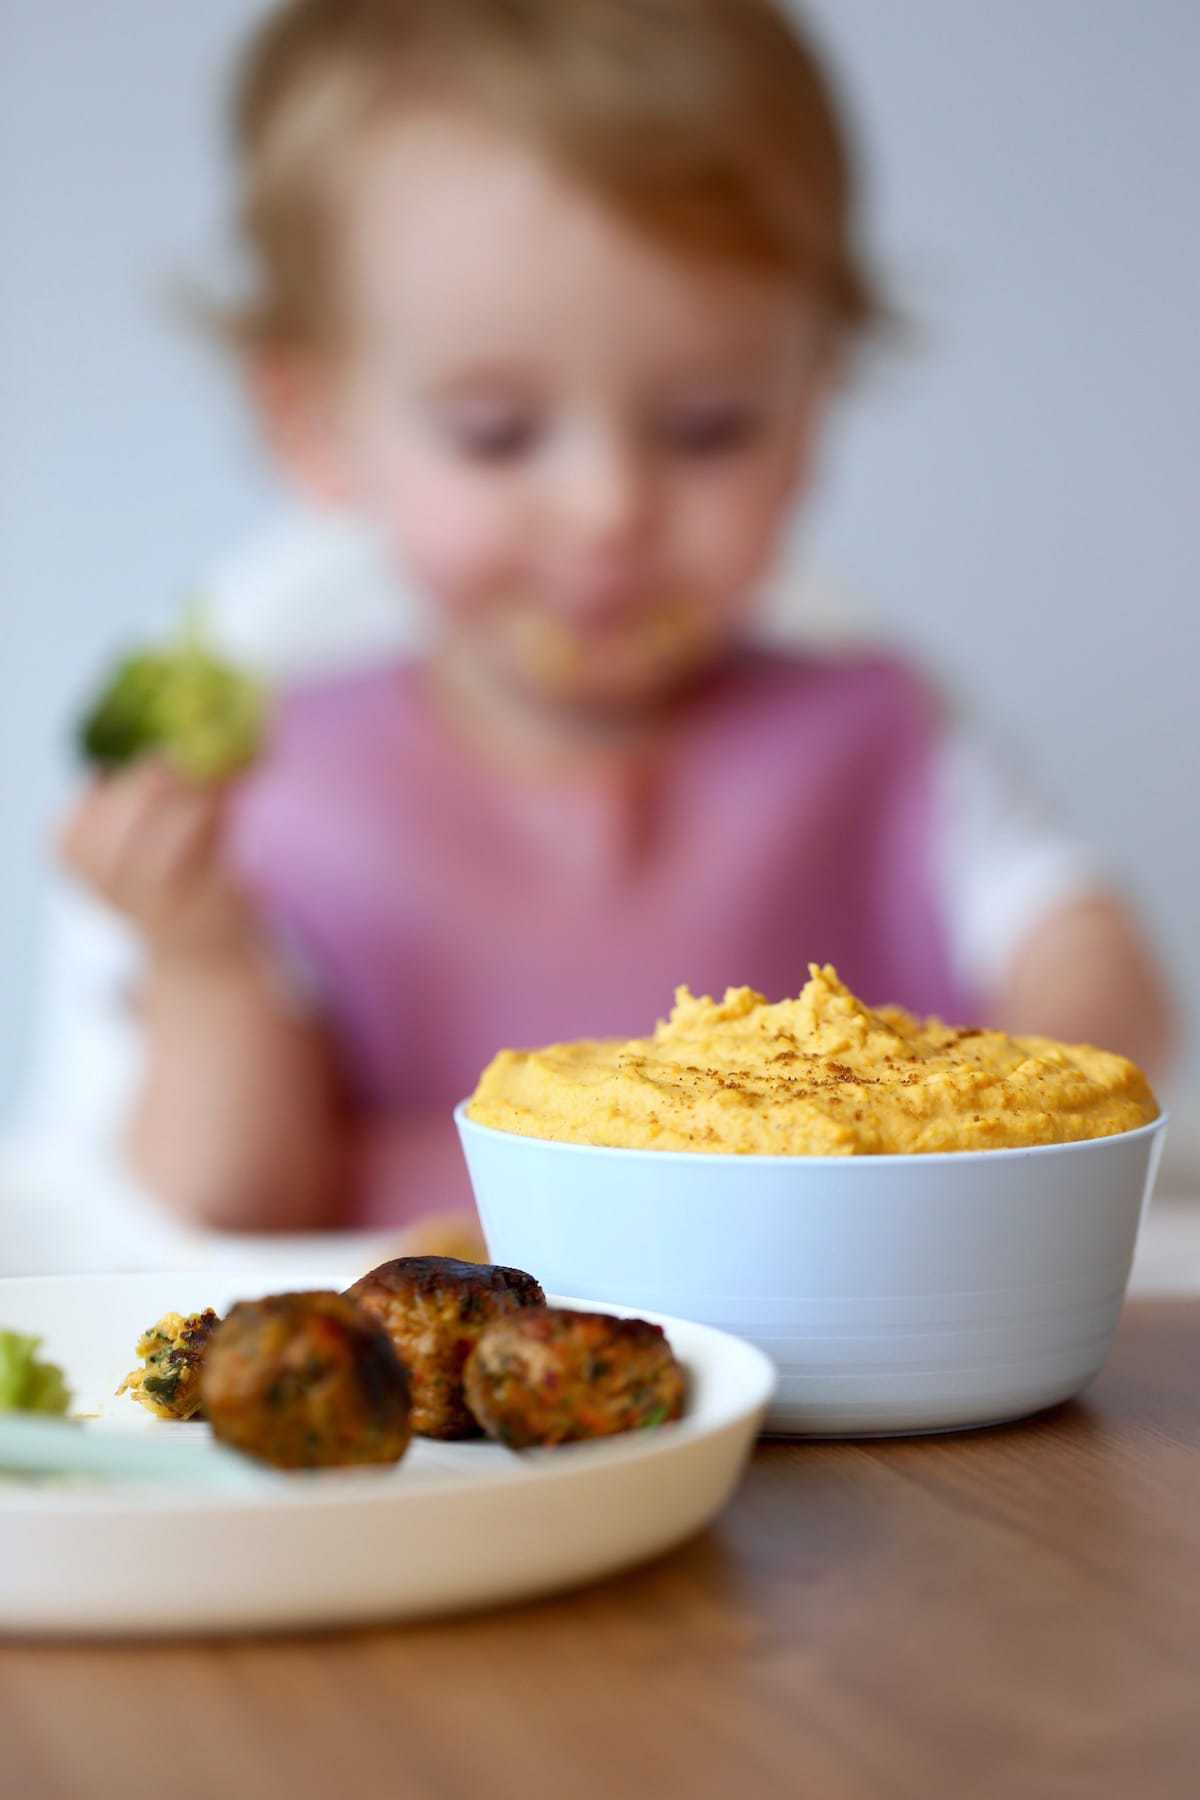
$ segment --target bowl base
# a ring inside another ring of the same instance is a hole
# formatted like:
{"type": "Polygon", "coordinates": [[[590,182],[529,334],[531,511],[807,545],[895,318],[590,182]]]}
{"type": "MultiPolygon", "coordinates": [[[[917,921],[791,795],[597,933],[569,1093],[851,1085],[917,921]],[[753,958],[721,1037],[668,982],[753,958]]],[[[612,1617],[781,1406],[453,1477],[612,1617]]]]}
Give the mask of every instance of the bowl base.
{"type": "Polygon", "coordinates": [[[1087,1380],[1050,1399],[1039,1399],[1012,1409],[1000,1410],[985,1416],[932,1423],[894,1424],[869,1428],[856,1428],[825,1425],[773,1425],[768,1417],[760,1436],[763,1440],[820,1442],[865,1441],[946,1435],[982,1431],[1029,1420],[1054,1410],[1079,1396],[1094,1377],[1090,1375],[1087,1380]]]}

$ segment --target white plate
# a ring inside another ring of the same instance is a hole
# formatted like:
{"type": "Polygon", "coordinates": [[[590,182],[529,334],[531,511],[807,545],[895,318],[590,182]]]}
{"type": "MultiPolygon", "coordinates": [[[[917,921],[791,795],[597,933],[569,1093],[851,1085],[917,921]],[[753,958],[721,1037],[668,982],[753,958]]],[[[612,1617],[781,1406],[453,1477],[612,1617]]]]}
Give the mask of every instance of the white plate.
{"type": "MultiPolygon", "coordinates": [[[[179,1488],[0,1482],[0,1631],[111,1634],[313,1627],[429,1615],[521,1599],[586,1582],[664,1552],[709,1523],[730,1497],[758,1431],[775,1379],[770,1362],[750,1345],[716,1330],[657,1315],[689,1376],[686,1416],[676,1424],[603,1442],[517,1455],[489,1442],[438,1443],[418,1438],[397,1469],[301,1474],[259,1495],[179,1488]]],[[[159,1423],[114,1390],[133,1363],[136,1336],[164,1312],[227,1306],[272,1290],[262,1271],[233,1278],[210,1270],[203,1273],[35,1277],[0,1280],[0,1326],[41,1335],[45,1354],[65,1369],[79,1411],[100,1413],[87,1430],[205,1434],[206,1426],[159,1423]]],[[[357,1271],[325,1269],[294,1286],[342,1287],[357,1271]]]]}

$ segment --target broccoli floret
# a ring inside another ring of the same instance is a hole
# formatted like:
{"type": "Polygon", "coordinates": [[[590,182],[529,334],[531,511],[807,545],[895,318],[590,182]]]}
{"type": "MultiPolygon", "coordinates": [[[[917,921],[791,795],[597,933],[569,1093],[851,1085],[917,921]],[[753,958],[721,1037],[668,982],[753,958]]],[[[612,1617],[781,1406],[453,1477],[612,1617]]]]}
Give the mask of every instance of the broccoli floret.
{"type": "Polygon", "coordinates": [[[169,756],[182,772],[200,782],[221,779],[254,761],[262,736],[264,695],[258,682],[206,649],[193,632],[178,644],[161,649],[143,649],[121,660],[101,694],[81,724],[78,737],[84,754],[94,765],[114,770],[155,749],[169,756]]]}
{"type": "Polygon", "coordinates": [[[129,656],[120,663],[80,728],[80,742],[85,755],[94,763],[107,767],[118,767],[161,742],[157,708],[166,676],[167,658],[161,654],[147,651],[129,656]]]}
{"type": "Polygon", "coordinates": [[[18,1411],[54,1414],[64,1414],[70,1403],[70,1394],[61,1371],[56,1365],[38,1360],[37,1353],[41,1339],[0,1328],[0,1411],[18,1411]]]}

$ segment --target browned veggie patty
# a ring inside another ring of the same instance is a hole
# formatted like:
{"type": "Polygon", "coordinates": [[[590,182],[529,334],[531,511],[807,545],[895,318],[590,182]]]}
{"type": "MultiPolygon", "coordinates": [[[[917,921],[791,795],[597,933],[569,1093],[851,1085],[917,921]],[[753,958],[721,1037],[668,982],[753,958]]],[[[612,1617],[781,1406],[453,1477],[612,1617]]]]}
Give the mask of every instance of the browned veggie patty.
{"type": "Polygon", "coordinates": [[[394,1463],[402,1456],[410,1440],[409,1379],[384,1330],[350,1301],[332,1292],[284,1293],[235,1305],[213,1338],[202,1372],[203,1405],[215,1436],[240,1451],[282,1468],[394,1463]]]}
{"type": "Polygon", "coordinates": [[[149,1411],[164,1419],[185,1420],[201,1417],[201,1369],[210,1341],[220,1322],[212,1308],[186,1316],[169,1312],[140,1336],[135,1350],[143,1365],[126,1375],[116,1394],[128,1393],[149,1411]]]}
{"type": "Polygon", "coordinates": [[[488,1434],[513,1448],[558,1444],[655,1426],[681,1416],[685,1391],[685,1377],[661,1328],[647,1321],[565,1309],[545,1309],[498,1321],[487,1329],[466,1366],[465,1385],[467,1403],[488,1434]]]}
{"type": "Polygon", "coordinates": [[[395,1259],[368,1273],[347,1290],[347,1296],[380,1321],[409,1372],[412,1386],[413,1430],[422,1435],[445,1439],[478,1436],[478,1427],[464,1400],[461,1371],[481,1334],[492,1321],[532,1308],[544,1307],[545,1297],[536,1279],[520,1270],[436,1256],[416,1256],[395,1259]]]}

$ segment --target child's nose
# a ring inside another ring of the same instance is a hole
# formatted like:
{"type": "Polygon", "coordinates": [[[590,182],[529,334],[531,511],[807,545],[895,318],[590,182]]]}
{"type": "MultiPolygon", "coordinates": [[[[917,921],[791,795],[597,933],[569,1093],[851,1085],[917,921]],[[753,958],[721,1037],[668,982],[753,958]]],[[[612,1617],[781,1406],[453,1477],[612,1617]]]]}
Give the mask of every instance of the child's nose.
{"type": "Polygon", "coordinates": [[[638,546],[646,535],[654,512],[651,474],[636,446],[612,439],[596,439],[576,447],[569,459],[565,459],[557,494],[559,524],[572,549],[588,554],[626,552],[638,546]]]}

